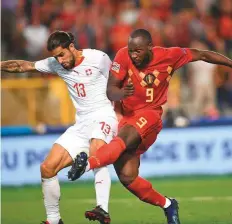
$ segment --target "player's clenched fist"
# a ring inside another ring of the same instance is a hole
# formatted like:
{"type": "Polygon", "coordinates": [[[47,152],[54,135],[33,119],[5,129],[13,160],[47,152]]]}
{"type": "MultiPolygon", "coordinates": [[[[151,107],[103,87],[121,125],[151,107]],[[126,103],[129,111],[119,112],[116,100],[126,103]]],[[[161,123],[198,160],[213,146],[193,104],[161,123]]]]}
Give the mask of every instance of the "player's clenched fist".
{"type": "Polygon", "coordinates": [[[123,89],[124,95],[123,93],[124,97],[125,98],[131,96],[134,94],[134,86],[132,82],[129,83],[123,87],[123,89]]]}

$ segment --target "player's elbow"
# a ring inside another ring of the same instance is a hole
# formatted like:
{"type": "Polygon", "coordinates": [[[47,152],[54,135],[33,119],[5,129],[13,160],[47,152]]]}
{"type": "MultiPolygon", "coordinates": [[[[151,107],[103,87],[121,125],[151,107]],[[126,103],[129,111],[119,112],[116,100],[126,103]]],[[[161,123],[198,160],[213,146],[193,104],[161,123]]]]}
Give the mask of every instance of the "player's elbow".
{"type": "Polygon", "coordinates": [[[114,94],[114,90],[113,92],[112,88],[108,88],[106,94],[107,92],[107,96],[109,100],[113,101],[117,101],[118,100],[116,94],[114,94]]]}
{"type": "Polygon", "coordinates": [[[192,57],[192,61],[198,61],[200,60],[207,61],[208,55],[209,57],[209,52],[205,50],[193,49],[191,49],[192,57]]]}
{"type": "Polygon", "coordinates": [[[106,91],[108,99],[112,101],[114,101],[113,98],[112,91],[109,89],[107,89],[107,93],[106,91]]]}
{"type": "Polygon", "coordinates": [[[107,89],[106,93],[109,100],[110,99],[112,101],[119,101],[124,98],[123,91],[117,86],[108,86],[107,89]]]}
{"type": "Polygon", "coordinates": [[[200,60],[204,61],[208,61],[209,60],[210,52],[208,51],[199,51],[199,56],[200,60]]]}

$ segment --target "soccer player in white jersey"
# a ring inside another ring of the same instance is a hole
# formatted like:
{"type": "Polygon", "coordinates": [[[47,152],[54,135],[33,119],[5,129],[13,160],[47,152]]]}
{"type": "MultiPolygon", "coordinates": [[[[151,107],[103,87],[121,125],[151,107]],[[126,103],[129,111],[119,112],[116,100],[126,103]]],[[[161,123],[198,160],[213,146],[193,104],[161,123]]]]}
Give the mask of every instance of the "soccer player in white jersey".
{"type": "MultiPolygon", "coordinates": [[[[76,123],[57,139],[53,145],[47,157],[41,165],[42,188],[47,218],[43,223],[48,224],[63,224],[59,210],[60,186],[58,181],[57,174],[60,170],[75,163],[75,158],[77,154],[84,151],[93,156],[98,148],[107,143],[117,134],[117,119],[113,107],[106,94],[106,90],[108,77],[111,61],[108,55],[100,51],[91,49],[77,50],[74,45],[74,36],[70,33],[60,31],[56,31],[49,36],[47,43],[47,49],[53,56],[37,62],[18,60],[1,61],[1,70],[8,72],[28,72],[39,71],[45,73],[54,73],[60,76],[64,80],[67,85],[70,96],[76,109],[76,123]]],[[[110,223],[110,217],[108,211],[108,205],[111,181],[107,167],[94,170],[95,178],[95,185],[97,206],[92,210],[85,212],[86,219],[97,220],[101,223],[110,223]]],[[[72,169],[69,173],[70,176],[75,175],[71,173],[72,169]]]]}

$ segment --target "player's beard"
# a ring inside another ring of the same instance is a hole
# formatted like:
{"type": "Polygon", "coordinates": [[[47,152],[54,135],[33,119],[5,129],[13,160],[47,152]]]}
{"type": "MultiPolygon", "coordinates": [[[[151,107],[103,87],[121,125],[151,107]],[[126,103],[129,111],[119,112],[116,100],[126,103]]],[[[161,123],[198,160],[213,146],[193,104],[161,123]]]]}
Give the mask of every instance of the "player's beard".
{"type": "Polygon", "coordinates": [[[138,68],[142,68],[146,67],[146,66],[150,61],[150,55],[147,53],[144,57],[143,61],[138,65],[135,66],[138,68]]]}
{"type": "Polygon", "coordinates": [[[63,68],[68,70],[71,69],[75,66],[75,58],[73,53],[72,52],[71,58],[67,64],[67,66],[64,66],[62,63],[62,66],[65,67],[63,68]]]}
{"type": "Polygon", "coordinates": [[[74,67],[75,65],[75,58],[73,52],[72,54],[72,59],[70,61],[70,69],[74,67]]]}

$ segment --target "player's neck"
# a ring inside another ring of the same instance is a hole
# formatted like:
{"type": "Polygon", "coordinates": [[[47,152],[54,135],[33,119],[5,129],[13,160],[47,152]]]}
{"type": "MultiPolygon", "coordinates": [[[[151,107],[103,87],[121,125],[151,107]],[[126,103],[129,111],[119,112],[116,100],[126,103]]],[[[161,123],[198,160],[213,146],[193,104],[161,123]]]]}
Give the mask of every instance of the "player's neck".
{"type": "Polygon", "coordinates": [[[75,66],[79,65],[83,60],[84,56],[83,55],[83,51],[81,50],[75,50],[74,54],[75,56],[75,66]]]}
{"type": "Polygon", "coordinates": [[[146,68],[153,59],[153,53],[151,52],[150,51],[146,58],[144,64],[140,67],[136,67],[141,70],[146,68]]]}
{"type": "Polygon", "coordinates": [[[153,60],[154,56],[153,52],[149,52],[148,57],[148,64],[153,60]]]}

